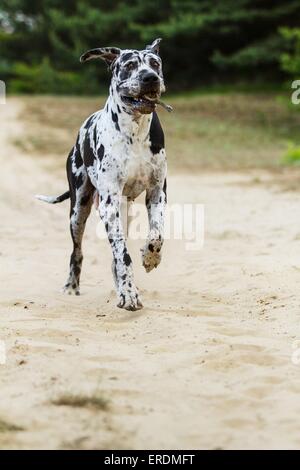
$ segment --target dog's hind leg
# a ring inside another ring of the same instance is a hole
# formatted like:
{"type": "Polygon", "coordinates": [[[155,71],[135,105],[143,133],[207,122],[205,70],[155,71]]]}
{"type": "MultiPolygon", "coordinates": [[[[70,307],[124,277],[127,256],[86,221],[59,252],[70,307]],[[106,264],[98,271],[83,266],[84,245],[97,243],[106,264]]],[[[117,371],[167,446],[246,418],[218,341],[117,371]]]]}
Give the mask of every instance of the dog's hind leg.
{"type": "Polygon", "coordinates": [[[81,270],[83,257],[82,252],[82,240],[87,219],[90,213],[93,202],[95,188],[92,185],[90,181],[85,168],[83,165],[75,173],[71,157],[69,157],[67,168],[71,197],[70,224],[70,230],[73,243],[73,249],[70,260],[70,271],[68,279],[63,290],[65,293],[79,295],[80,293],[79,287],[81,270]]]}

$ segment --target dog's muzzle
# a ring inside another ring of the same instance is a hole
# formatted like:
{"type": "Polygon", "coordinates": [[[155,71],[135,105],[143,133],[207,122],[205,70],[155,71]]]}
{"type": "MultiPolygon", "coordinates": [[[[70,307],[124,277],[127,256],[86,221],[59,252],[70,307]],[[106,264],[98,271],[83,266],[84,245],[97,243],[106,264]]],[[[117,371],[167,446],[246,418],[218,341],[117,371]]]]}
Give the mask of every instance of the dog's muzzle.
{"type": "Polygon", "coordinates": [[[134,110],[142,114],[149,114],[154,111],[159,100],[162,92],[161,87],[161,83],[160,79],[155,73],[147,72],[140,77],[139,86],[139,92],[131,92],[128,90],[121,92],[121,98],[124,103],[129,106],[134,110]]]}

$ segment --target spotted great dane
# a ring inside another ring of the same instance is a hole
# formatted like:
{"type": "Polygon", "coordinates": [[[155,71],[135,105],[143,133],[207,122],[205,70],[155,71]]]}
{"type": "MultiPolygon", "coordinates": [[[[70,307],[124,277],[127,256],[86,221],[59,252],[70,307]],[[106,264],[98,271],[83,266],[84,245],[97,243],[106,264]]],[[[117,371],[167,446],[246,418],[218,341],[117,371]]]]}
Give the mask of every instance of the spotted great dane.
{"type": "Polygon", "coordinates": [[[161,95],[165,90],[159,47],[160,39],[157,39],[143,50],[124,50],[114,47],[95,48],[81,55],[80,62],[101,58],[107,63],[112,74],[109,95],[104,108],[90,116],[80,128],[76,143],[67,158],[67,173],[70,190],[58,197],[36,196],[40,200],[54,204],[70,198],[71,202],[70,219],[70,227],[73,244],[73,249],[70,260],[70,273],[64,289],[65,293],[80,295],[79,286],[82,263],[82,240],[87,219],[94,200],[99,211],[100,218],[104,222],[113,257],[112,268],[118,299],[118,307],[133,311],[142,308],[142,301],[134,282],[132,261],[127,249],[121,214],[121,200],[124,195],[129,201],[133,201],[145,190],[149,223],[149,232],[146,244],[142,250],[142,263],[148,273],[160,263],[163,239],[164,214],[166,202],[166,182],[167,166],[163,131],[156,110],[161,95]]]}

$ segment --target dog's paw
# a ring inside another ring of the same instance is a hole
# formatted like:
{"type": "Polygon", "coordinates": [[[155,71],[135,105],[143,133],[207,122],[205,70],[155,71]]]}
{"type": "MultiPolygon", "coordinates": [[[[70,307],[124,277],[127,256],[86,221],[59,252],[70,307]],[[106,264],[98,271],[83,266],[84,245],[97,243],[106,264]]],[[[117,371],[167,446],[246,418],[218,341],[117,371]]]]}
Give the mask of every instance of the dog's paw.
{"type": "Polygon", "coordinates": [[[141,251],[142,251],[142,262],[145,269],[147,273],[151,271],[154,268],[158,268],[156,267],[160,264],[161,258],[162,239],[155,239],[147,241],[147,242],[145,246],[141,251]]]}
{"type": "Polygon", "coordinates": [[[67,283],[63,288],[62,291],[62,293],[70,295],[74,295],[78,296],[80,295],[80,291],[79,286],[76,286],[76,284],[67,283]]]}
{"type": "Polygon", "coordinates": [[[117,306],[120,308],[122,308],[130,311],[134,311],[139,310],[143,308],[143,305],[141,300],[137,291],[137,289],[132,289],[130,290],[125,290],[119,294],[119,302],[117,306]]]}

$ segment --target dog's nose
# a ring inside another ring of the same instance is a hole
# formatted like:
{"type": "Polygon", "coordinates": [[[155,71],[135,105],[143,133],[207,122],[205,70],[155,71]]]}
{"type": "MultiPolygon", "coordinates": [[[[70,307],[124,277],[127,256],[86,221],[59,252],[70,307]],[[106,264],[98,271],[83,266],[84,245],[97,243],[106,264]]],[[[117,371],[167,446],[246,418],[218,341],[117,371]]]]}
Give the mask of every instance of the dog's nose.
{"type": "Polygon", "coordinates": [[[159,81],[159,77],[155,74],[151,72],[147,72],[143,77],[142,79],[143,83],[152,84],[153,84],[159,81]]]}

